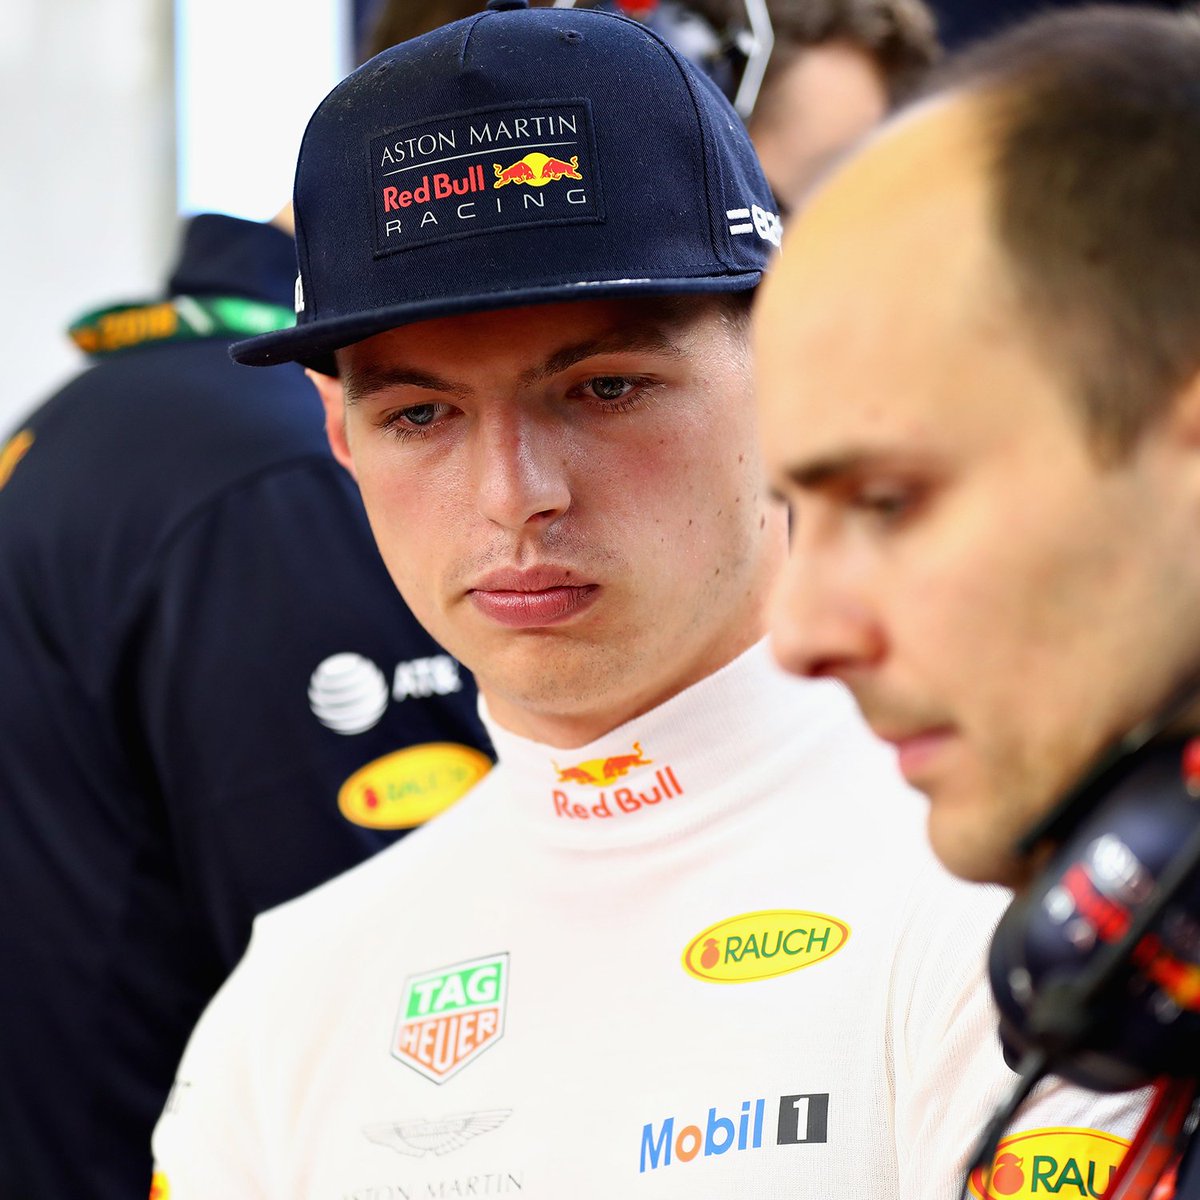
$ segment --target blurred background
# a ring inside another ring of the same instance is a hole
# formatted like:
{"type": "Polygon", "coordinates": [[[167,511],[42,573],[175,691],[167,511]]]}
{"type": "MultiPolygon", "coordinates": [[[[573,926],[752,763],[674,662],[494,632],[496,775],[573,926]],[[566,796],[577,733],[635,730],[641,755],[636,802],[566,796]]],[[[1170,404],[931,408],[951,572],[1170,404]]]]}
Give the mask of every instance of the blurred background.
{"type": "Polygon", "coordinates": [[[88,307],[154,295],[174,252],[179,216],[212,210],[267,220],[289,199],[292,173],[304,123],[317,102],[350,67],[357,7],[349,0],[5,0],[0,21],[0,260],[7,285],[0,294],[0,323],[8,348],[9,381],[0,398],[0,436],[25,410],[78,369],[83,359],[65,335],[66,325],[88,307]]]}
{"type": "MultiPolygon", "coordinates": [[[[289,197],[292,172],[304,122],[318,101],[353,64],[355,39],[370,17],[370,0],[4,0],[0,27],[0,260],[6,285],[0,292],[0,323],[8,349],[9,383],[0,395],[0,439],[27,409],[79,368],[83,358],[65,336],[66,325],[89,307],[153,295],[172,255],[179,217],[200,211],[219,211],[256,219],[270,218],[289,197]]],[[[936,3],[944,39],[951,47],[1040,6],[1032,0],[941,0],[936,3]]]]}

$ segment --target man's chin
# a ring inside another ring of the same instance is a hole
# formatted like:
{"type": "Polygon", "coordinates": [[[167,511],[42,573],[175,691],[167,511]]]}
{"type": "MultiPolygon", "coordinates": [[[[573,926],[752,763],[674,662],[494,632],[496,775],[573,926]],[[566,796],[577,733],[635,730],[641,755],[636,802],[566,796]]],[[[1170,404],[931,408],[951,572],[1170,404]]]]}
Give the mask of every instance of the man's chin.
{"type": "Polygon", "coordinates": [[[635,681],[615,657],[594,646],[563,638],[548,637],[543,639],[528,638],[508,644],[482,656],[476,680],[490,702],[501,696],[507,704],[541,716],[577,716],[608,706],[633,692],[635,681]]]}
{"type": "Polygon", "coordinates": [[[951,873],[969,882],[998,884],[1014,889],[1026,887],[1036,873],[1036,864],[1014,852],[1014,840],[1006,834],[995,830],[989,831],[984,815],[950,814],[940,812],[936,804],[931,804],[928,821],[929,840],[935,855],[951,873]]]}

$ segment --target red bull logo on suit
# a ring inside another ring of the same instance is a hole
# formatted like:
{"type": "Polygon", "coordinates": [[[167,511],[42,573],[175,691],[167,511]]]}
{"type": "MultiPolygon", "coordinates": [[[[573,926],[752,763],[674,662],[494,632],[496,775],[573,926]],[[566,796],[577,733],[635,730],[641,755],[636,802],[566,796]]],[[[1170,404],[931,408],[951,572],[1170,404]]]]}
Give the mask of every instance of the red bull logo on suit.
{"type": "Polygon", "coordinates": [[[632,773],[649,776],[638,769],[654,766],[656,762],[644,754],[640,742],[632,742],[632,750],[565,766],[552,762],[558,783],[575,787],[605,789],[596,794],[582,795],[559,788],[553,789],[551,798],[555,815],[572,821],[603,819],[637,812],[684,794],[684,788],[670,765],[660,766],[653,775],[626,786],[610,787],[617,781],[632,773]]]}

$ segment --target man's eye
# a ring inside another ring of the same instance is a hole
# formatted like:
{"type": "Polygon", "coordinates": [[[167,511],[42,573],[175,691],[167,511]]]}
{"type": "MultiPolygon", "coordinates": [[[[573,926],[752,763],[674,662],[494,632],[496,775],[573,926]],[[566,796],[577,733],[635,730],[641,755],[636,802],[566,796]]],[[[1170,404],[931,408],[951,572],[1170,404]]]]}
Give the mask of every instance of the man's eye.
{"type": "Polygon", "coordinates": [[[905,507],[907,500],[904,494],[896,492],[880,492],[874,493],[868,492],[860,496],[858,500],[859,507],[884,515],[894,515],[905,507]]]}
{"type": "Polygon", "coordinates": [[[429,425],[437,417],[439,410],[439,406],[435,404],[424,404],[403,409],[399,415],[411,425],[419,427],[429,425]]]}
{"type": "Polygon", "coordinates": [[[428,435],[432,430],[451,409],[445,403],[431,402],[394,410],[383,417],[379,423],[381,428],[388,433],[400,439],[423,437],[428,435]]]}
{"type": "Polygon", "coordinates": [[[633,381],[626,377],[614,376],[602,376],[591,379],[588,385],[595,396],[602,401],[611,402],[624,398],[634,387],[633,381]]]}
{"type": "Polygon", "coordinates": [[[895,521],[904,516],[913,508],[918,499],[918,493],[916,489],[908,487],[880,487],[874,488],[863,488],[852,498],[852,507],[860,511],[884,521],[895,521]]]}

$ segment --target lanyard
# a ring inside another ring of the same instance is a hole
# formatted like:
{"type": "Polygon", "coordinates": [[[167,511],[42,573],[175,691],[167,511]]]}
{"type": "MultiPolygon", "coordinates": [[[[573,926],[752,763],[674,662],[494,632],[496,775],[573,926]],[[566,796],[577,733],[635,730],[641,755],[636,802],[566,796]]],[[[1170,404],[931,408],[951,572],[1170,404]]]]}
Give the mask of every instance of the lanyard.
{"type": "Polygon", "coordinates": [[[101,356],[147,343],[176,342],[212,338],[232,339],[252,336],[291,326],[295,315],[285,306],[240,297],[178,295],[159,302],[121,304],[87,312],[70,325],[68,333],[77,346],[91,356],[101,356]]]}

